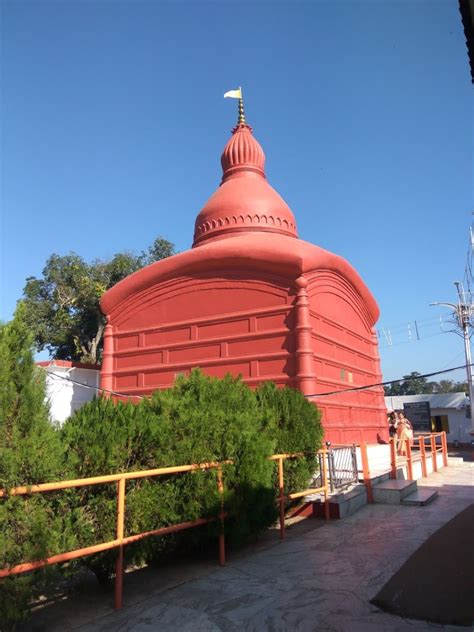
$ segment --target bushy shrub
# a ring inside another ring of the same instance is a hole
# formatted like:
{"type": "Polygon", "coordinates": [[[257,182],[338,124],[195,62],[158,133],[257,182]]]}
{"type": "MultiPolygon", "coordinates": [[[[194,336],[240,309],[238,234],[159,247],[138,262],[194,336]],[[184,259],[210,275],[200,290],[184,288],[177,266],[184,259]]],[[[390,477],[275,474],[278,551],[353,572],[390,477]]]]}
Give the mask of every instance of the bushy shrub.
{"type": "MultiPolygon", "coordinates": [[[[62,436],[70,467],[78,477],[203,462],[232,460],[234,464],[224,466],[226,537],[229,545],[237,545],[271,525],[277,516],[275,480],[276,465],[266,458],[276,451],[313,451],[319,448],[322,434],[317,410],[298,392],[266,385],[254,392],[239,379],[228,376],[221,380],[206,376],[195,369],[188,378],[179,378],[172,389],[157,392],[137,404],[118,402],[101,398],[87,404],[72,416],[63,427],[62,436]]],[[[220,505],[215,470],[127,481],[126,534],[133,534],[208,515],[218,515],[220,505]]],[[[84,545],[115,538],[116,492],[113,484],[78,489],[79,504],[87,506],[89,520],[88,531],[83,531],[84,545]]],[[[165,538],[151,538],[126,548],[126,562],[149,561],[164,551],[205,540],[216,535],[220,525],[216,524],[211,528],[200,528],[165,538]]],[[[314,470],[314,459],[309,457],[286,464],[287,493],[296,487],[303,490],[314,470]]],[[[88,562],[99,577],[113,574],[114,552],[88,558],[88,562]]]]}
{"type": "Polygon", "coordinates": [[[280,389],[272,382],[265,382],[256,390],[256,395],[261,407],[263,414],[271,418],[270,428],[276,428],[275,433],[276,444],[275,453],[304,453],[305,457],[284,460],[284,473],[285,493],[304,490],[319,465],[314,453],[321,448],[323,431],[320,421],[320,411],[301,392],[287,387],[280,389]]]}
{"type": "MultiPolygon", "coordinates": [[[[209,377],[195,369],[188,378],[180,377],[172,389],[157,392],[136,404],[100,398],[86,404],[69,419],[59,431],[50,424],[48,406],[44,403],[44,381],[33,363],[30,337],[19,314],[12,323],[0,328],[0,376],[2,387],[0,398],[1,441],[0,446],[0,486],[6,488],[68,478],[77,478],[194,463],[231,460],[232,464],[223,465],[226,543],[231,546],[238,545],[261,532],[277,519],[277,465],[266,458],[276,452],[304,452],[305,458],[285,462],[285,492],[304,489],[315,468],[315,461],[311,454],[320,447],[322,434],[318,411],[298,392],[265,384],[254,392],[239,379],[228,376],[221,380],[209,377]]],[[[0,567],[37,559],[56,553],[115,539],[117,498],[116,483],[24,497],[7,497],[0,500],[0,567]]],[[[125,532],[130,535],[206,516],[218,516],[221,506],[216,469],[127,481],[125,532]]],[[[171,552],[205,544],[219,534],[220,522],[216,521],[209,525],[163,537],[146,539],[125,548],[127,563],[149,562],[171,552]]],[[[2,582],[0,586],[0,614],[3,626],[20,618],[25,612],[35,586],[44,581],[47,571],[43,570],[2,582]]],[[[114,572],[116,550],[82,559],[102,579],[108,579],[114,572]]]]}
{"type": "MultiPolygon", "coordinates": [[[[44,377],[33,361],[31,336],[23,320],[23,309],[20,305],[11,323],[0,325],[0,488],[7,491],[18,485],[29,485],[60,479],[63,473],[63,453],[58,433],[50,422],[48,407],[45,402],[44,377]]],[[[77,516],[65,510],[67,499],[60,493],[48,494],[33,494],[29,496],[5,496],[0,499],[0,568],[12,567],[21,562],[39,559],[75,546],[74,523],[77,516]]],[[[36,586],[43,585],[48,574],[48,569],[24,575],[13,576],[0,582],[0,627],[3,632],[24,616],[30,599],[36,586]]]]}

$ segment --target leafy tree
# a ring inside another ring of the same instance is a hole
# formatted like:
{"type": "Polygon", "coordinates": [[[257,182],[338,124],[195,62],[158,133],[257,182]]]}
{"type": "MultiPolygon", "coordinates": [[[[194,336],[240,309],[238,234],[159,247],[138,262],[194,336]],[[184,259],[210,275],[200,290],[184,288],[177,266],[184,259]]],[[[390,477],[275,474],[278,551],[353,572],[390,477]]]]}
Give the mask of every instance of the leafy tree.
{"type": "MultiPolygon", "coordinates": [[[[34,363],[32,349],[32,337],[24,320],[25,307],[20,304],[11,323],[0,325],[0,487],[7,492],[6,497],[0,498],[0,568],[10,567],[25,561],[41,559],[47,555],[74,548],[73,523],[76,517],[75,512],[67,512],[61,508],[66,499],[55,494],[33,494],[29,496],[8,496],[8,490],[14,486],[35,484],[60,478],[63,466],[63,452],[58,433],[50,423],[48,406],[45,402],[44,377],[34,363]]],[[[0,615],[1,629],[6,630],[25,615],[28,603],[38,582],[44,583],[48,571],[38,571],[25,575],[12,576],[0,582],[0,615]]]]}
{"type": "Polygon", "coordinates": [[[25,318],[34,334],[36,346],[39,351],[47,349],[53,358],[95,363],[99,362],[101,358],[103,334],[106,322],[99,305],[99,301],[104,292],[129,275],[145,266],[174,254],[174,245],[159,236],[146,252],[137,255],[130,252],[117,253],[108,261],[95,260],[89,263],[76,253],[61,256],[53,253],[47,261],[41,278],[31,277],[27,279],[22,300],[25,307],[25,318]]]}
{"type": "Polygon", "coordinates": [[[468,392],[467,382],[454,382],[451,380],[440,380],[440,382],[435,384],[435,388],[433,392],[438,393],[468,392]]]}
{"type": "Polygon", "coordinates": [[[390,396],[404,395],[423,394],[431,394],[457,392],[467,392],[467,382],[454,382],[450,380],[431,381],[429,382],[424,378],[419,377],[421,373],[413,372],[408,375],[405,375],[403,381],[394,382],[390,385],[384,387],[385,395],[390,396]]]}
{"type": "Polygon", "coordinates": [[[430,393],[433,392],[433,383],[426,380],[419,372],[414,371],[407,375],[404,375],[402,381],[392,383],[391,385],[385,388],[385,394],[394,396],[401,395],[410,395],[430,393]]]}

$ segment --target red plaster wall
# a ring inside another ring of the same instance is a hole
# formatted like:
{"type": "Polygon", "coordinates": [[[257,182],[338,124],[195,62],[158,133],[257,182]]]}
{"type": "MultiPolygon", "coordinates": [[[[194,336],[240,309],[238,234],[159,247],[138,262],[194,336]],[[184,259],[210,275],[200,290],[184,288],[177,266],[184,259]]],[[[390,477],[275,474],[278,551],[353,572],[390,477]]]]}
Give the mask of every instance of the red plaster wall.
{"type": "MultiPolygon", "coordinates": [[[[309,276],[308,293],[310,301],[310,315],[314,356],[314,369],[316,376],[316,393],[326,393],[381,382],[380,364],[375,331],[370,325],[369,315],[360,297],[342,277],[329,271],[320,271],[309,276]]],[[[326,440],[336,443],[358,442],[363,439],[368,442],[376,442],[380,439],[388,440],[385,406],[382,387],[376,387],[367,390],[343,393],[339,395],[328,395],[314,400],[322,412],[326,440]]]]}
{"type": "Polygon", "coordinates": [[[254,278],[221,271],[217,278],[206,275],[176,278],[171,281],[159,283],[132,298],[111,316],[110,323],[114,330],[113,371],[113,390],[129,395],[145,395],[158,388],[166,388],[172,386],[177,375],[188,372],[197,365],[208,375],[223,377],[226,373],[239,374],[251,385],[257,385],[263,378],[272,380],[281,385],[293,385],[295,371],[292,303],[295,297],[290,294],[288,281],[253,273],[254,278]]]}

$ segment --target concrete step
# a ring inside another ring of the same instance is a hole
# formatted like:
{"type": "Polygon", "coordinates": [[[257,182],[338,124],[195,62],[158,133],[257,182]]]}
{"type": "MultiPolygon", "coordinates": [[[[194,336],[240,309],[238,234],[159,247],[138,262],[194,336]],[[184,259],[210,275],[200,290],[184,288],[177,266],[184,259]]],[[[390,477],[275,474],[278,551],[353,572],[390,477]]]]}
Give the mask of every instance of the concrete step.
{"type": "Polygon", "coordinates": [[[421,506],[426,505],[430,503],[436,498],[438,494],[438,490],[421,489],[417,489],[416,491],[410,494],[401,500],[401,504],[406,505],[414,505],[421,506]]]}
{"type": "Polygon", "coordinates": [[[416,491],[417,487],[416,481],[406,480],[386,480],[373,487],[373,494],[374,502],[378,503],[393,504],[400,504],[402,499],[416,491]]]}
{"type": "MultiPolygon", "coordinates": [[[[355,485],[352,489],[333,495],[329,497],[329,510],[331,519],[341,519],[351,515],[367,504],[367,491],[365,485],[355,485]]],[[[324,517],[324,503],[319,499],[313,501],[313,517],[324,517]]]]}
{"type": "Polygon", "coordinates": [[[378,484],[387,480],[389,480],[390,476],[389,472],[385,471],[385,472],[377,474],[378,473],[372,473],[371,471],[371,481],[372,487],[378,484]]]}

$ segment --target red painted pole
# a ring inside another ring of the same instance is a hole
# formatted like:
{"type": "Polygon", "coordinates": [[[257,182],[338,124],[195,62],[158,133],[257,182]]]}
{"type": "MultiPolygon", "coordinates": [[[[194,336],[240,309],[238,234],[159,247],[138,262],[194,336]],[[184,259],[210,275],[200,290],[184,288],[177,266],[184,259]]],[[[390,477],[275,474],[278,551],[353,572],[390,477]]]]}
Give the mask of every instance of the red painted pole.
{"type": "Polygon", "coordinates": [[[225,545],[225,534],[224,530],[225,526],[224,521],[224,486],[223,481],[222,466],[219,465],[217,469],[217,479],[218,489],[220,497],[220,502],[221,508],[219,516],[221,530],[219,536],[219,562],[220,566],[225,566],[226,562],[225,545]]]}
{"type": "Polygon", "coordinates": [[[447,442],[447,436],[445,431],[443,431],[441,435],[442,441],[442,447],[443,461],[444,467],[448,467],[448,463],[447,442]]]}
{"type": "Polygon", "coordinates": [[[323,450],[322,454],[323,458],[323,474],[324,496],[324,510],[325,520],[329,520],[330,518],[329,504],[328,485],[327,464],[327,460],[328,454],[327,450],[323,450]]]}
{"type": "Polygon", "coordinates": [[[412,456],[411,443],[409,439],[407,439],[406,442],[407,465],[407,475],[409,480],[413,480],[413,469],[412,456]]]}
{"type": "Polygon", "coordinates": [[[435,436],[432,433],[430,436],[431,451],[432,459],[433,471],[436,472],[438,471],[437,461],[436,442],[435,436]]]}
{"type": "Polygon", "coordinates": [[[116,539],[120,541],[121,543],[119,547],[116,561],[115,584],[115,608],[119,610],[122,606],[123,584],[123,569],[124,553],[123,546],[124,528],[125,506],[125,478],[121,478],[117,483],[118,498],[117,499],[117,516],[116,539]]]}
{"type": "Polygon", "coordinates": [[[390,478],[392,479],[396,479],[397,474],[396,467],[397,469],[396,446],[396,439],[392,437],[390,440],[391,465],[391,469],[390,478]]]}
{"type": "Polygon", "coordinates": [[[373,503],[373,497],[371,481],[370,476],[370,471],[366,444],[363,440],[360,444],[361,456],[363,471],[364,482],[366,486],[367,492],[367,499],[368,503],[373,503]]]}
{"type": "Polygon", "coordinates": [[[425,446],[425,441],[424,436],[419,436],[420,453],[421,457],[422,476],[427,477],[426,455],[425,446]]]}
{"type": "Polygon", "coordinates": [[[278,461],[279,492],[279,503],[280,515],[279,519],[280,523],[280,539],[284,539],[285,535],[285,511],[284,488],[284,479],[283,462],[283,458],[279,458],[278,461]]]}

